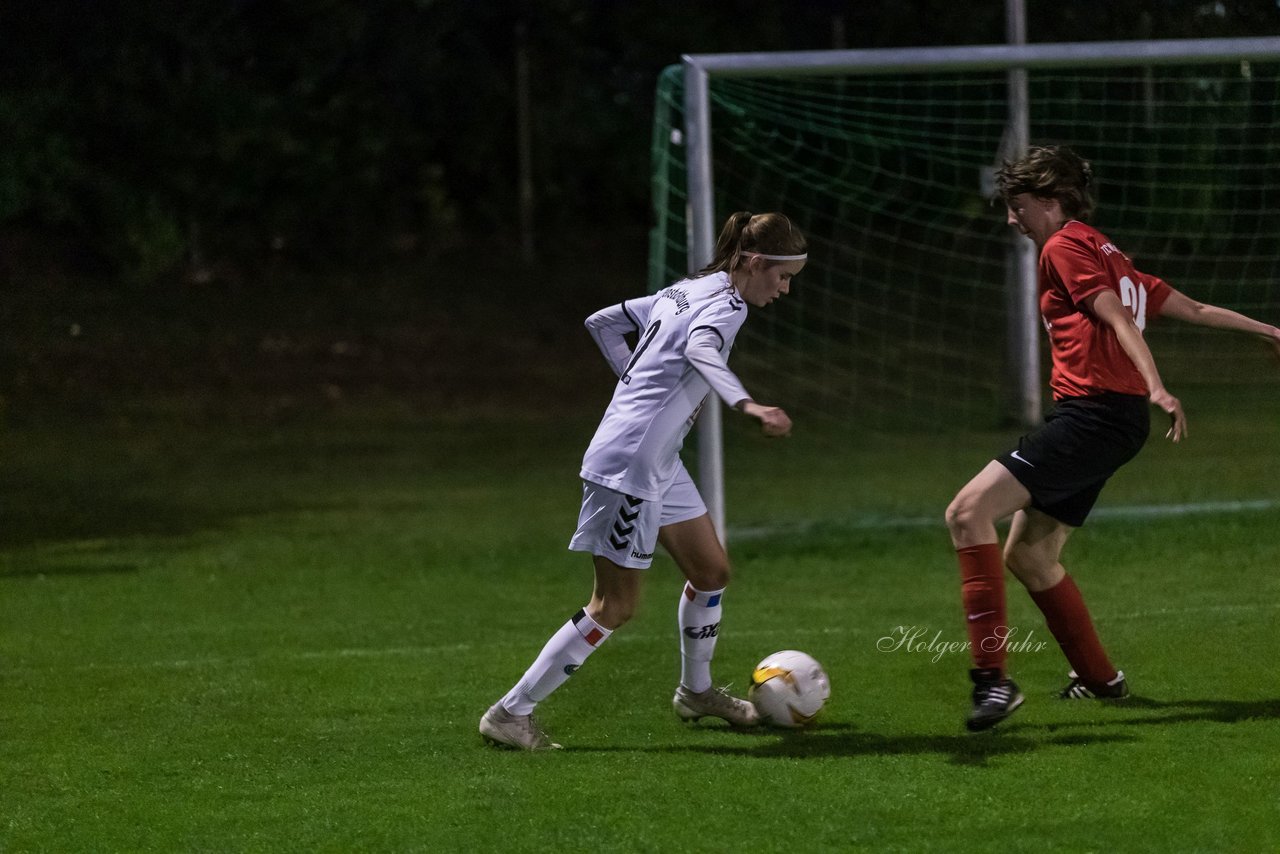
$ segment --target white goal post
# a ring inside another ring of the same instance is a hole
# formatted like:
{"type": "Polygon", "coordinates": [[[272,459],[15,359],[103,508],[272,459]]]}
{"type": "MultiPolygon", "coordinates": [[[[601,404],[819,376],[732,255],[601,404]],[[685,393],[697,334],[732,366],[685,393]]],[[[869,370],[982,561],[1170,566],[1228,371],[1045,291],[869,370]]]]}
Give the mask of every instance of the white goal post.
{"type": "MultiPolygon", "coordinates": [[[[684,125],[683,130],[687,195],[687,269],[692,274],[711,260],[719,220],[729,211],[715,211],[716,188],[713,168],[712,81],[732,78],[790,79],[808,76],[845,77],[892,74],[904,77],[970,71],[1017,73],[1033,69],[1141,68],[1157,66],[1280,61],[1280,37],[1257,38],[999,45],[959,47],[694,55],[683,56],[684,125]]],[[[1023,423],[1038,417],[1040,407],[1039,322],[1033,261],[1023,241],[1011,241],[1007,298],[1009,302],[1010,377],[1018,395],[1017,411],[1023,423]]],[[[698,427],[699,484],[717,530],[725,537],[724,474],[720,406],[705,406],[698,427]]],[[[1013,154],[1026,140],[1027,103],[1017,104],[1016,91],[1006,107],[1006,137],[999,149],[990,151],[990,163],[1013,154]]]]}

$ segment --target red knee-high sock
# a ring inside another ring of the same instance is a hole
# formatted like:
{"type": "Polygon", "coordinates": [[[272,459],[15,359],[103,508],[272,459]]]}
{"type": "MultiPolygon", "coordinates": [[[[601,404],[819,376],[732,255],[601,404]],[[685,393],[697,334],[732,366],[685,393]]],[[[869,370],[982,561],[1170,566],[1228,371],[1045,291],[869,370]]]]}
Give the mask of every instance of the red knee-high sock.
{"type": "Polygon", "coordinates": [[[1005,639],[1007,625],[1003,557],[998,543],[990,543],[956,549],[962,577],[962,599],[966,615],[966,624],[973,660],[977,668],[995,668],[1004,674],[1006,660],[1005,639]]]}
{"type": "Polygon", "coordinates": [[[1066,575],[1055,587],[1029,594],[1044,615],[1049,629],[1077,674],[1088,686],[1095,687],[1108,683],[1117,676],[1117,671],[1109,660],[1096,632],[1087,607],[1078,588],[1070,575],[1066,575]]]}

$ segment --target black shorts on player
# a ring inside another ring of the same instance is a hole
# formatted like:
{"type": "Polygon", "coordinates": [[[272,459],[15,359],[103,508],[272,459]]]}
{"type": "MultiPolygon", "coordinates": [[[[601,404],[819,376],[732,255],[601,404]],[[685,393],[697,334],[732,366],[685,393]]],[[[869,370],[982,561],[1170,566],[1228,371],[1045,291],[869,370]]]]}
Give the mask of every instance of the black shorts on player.
{"type": "Polygon", "coordinates": [[[1059,400],[1048,415],[1043,426],[1019,439],[1017,448],[996,458],[1032,495],[1032,507],[1067,525],[1081,527],[1109,477],[1137,454],[1147,439],[1150,428],[1149,403],[1145,396],[1110,393],[1059,400]]]}

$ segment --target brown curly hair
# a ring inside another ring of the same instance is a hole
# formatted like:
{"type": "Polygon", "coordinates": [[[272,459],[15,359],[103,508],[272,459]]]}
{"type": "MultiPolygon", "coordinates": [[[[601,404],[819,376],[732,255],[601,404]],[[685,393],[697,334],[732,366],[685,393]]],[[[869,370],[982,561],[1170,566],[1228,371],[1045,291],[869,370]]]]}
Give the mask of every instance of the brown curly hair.
{"type": "Polygon", "coordinates": [[[1095,203],[1090,190],[1093,178],[1091,165],[1068,147],[1053,145],[1033,145],[1023,156],[1012,161],[1005,161],[995,175],[996,189],[1007,205],[1014,195],[1028,193],[1041,198],[1053,198],[1059,201],[1065,214],[1070,218],[1087,222],[1094,210],[1095,203]]]}

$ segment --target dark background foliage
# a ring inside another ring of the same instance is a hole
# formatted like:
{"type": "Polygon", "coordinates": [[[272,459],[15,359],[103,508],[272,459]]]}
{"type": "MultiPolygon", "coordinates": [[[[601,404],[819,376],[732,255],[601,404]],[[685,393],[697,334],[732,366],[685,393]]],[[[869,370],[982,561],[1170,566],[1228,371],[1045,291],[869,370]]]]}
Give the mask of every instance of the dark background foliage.
{"type": "MultiPolygon", "coordinates": [[[[0,424],[58,411],[126,418],[132,401],[178,401],[169,411],[285,418],[340,406],[360,396],[431,411],[598,408],[608,375],[601,367],[599,389],[570,364],[599,367],[577,320],[593,309],[646,287],[651,121],[658,73],[688,53],[1002,43],[1005,39],[1004,0],[899,0],[894,3],[626,0],[152,0],[14,0],[0,9],[0,424]],[[528,70],[527,169],[519,156],[517,56],[523,44],[528,70]],[[521,215],[522,174],[533,200],[521,215]]],[[[1277,2],[1192,2],[1188,0],[1027,0],[1032,42],[1280,34],[1277,2]]]]}
{"type": "MultiPolygon", "coordinates": [[[[531,78],[531,172],[540,245],[580,231],[644,226],[648,217],[649,124],[656,74],[683,53],[993,43],[1004,40],[1004,4],[995,0],[964,5],[942,0],[778,3],[736,0],[702,3],[635,3],[618,0],[300,0],[288,4],[258,0],[108,0],[91,4],[54,1],[5,4],[0,22],[7,48],[0,56],[0,221],[6,231],[60,238],[60,248],[101,270],[148,282],[186,268],[246,267],[281,254],[294,266],[366,263],[396,252],[429,253],[471,238],[510,240],[517,222],[515,67],[517,31],[526,32],[531,78]]],[[[1031,41],[1204,37],[1280,32],[1276,3],[1127,0],[1054,3],[1031,1],[1028,12],[1031,41]]]]}

